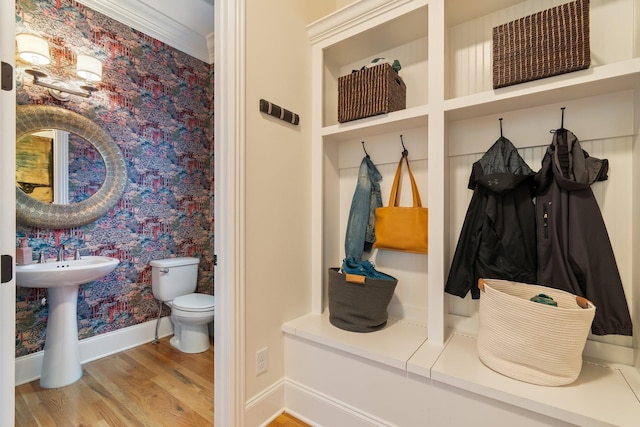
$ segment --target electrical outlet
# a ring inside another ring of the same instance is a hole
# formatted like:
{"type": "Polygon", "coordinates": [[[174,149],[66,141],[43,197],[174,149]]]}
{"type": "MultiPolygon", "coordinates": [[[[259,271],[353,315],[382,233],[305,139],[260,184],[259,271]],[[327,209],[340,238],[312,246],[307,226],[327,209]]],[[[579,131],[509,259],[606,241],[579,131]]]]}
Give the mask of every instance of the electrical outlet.
{"type": "Polygon", "coordinates": [[[262,374],[268,370],[268,346],[256,352],[256,376],[262,374]]]}

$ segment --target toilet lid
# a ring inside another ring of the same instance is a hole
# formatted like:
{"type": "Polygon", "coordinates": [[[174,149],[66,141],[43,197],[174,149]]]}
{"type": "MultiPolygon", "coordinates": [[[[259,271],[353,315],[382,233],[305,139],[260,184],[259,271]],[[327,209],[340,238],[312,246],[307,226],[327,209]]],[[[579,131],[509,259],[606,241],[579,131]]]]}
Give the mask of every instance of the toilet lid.
{"type": "Polygon", "coordinates": [[[213,309],[215,301],[215,297],[212,295],[203,294],[199,293],[194,293],[190,294],[177,297],[173,300],[173,307],[181,310],[188,311],[207,311],[213,309]]]}

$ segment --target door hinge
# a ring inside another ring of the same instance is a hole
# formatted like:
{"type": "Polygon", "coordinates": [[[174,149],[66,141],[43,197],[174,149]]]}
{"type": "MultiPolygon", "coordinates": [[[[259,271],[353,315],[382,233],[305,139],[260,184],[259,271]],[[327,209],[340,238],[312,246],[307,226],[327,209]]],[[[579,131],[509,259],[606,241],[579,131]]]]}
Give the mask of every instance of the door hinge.
{"type": "Polygon", "coordinates": [[[13,67],[9,64],[1,61],[1,73],[0,71],[1,88],[2,90],[9,91],[13,90],[13,67]]]}
{"type": "Polygon", "coordinates": [[[13,260],[12,256],[8,255],[1,255],[1,259],[0,268],[1,272],[0,276],[0,283],[6,283],[12,280],[13,276],[13,260]]]}

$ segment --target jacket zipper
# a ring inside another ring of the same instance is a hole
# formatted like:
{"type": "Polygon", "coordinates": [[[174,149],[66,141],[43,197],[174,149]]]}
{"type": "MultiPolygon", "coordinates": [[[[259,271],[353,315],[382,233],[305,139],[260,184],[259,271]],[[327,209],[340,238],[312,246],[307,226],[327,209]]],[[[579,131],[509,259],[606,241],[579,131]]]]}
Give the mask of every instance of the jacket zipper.
{"type": "Polygon", "coordinates": [[[545,204],[543,204],[543,222],[544,238],[548,238],[549,237],[548,224],[548,206],[545,202],[545,204]]]}

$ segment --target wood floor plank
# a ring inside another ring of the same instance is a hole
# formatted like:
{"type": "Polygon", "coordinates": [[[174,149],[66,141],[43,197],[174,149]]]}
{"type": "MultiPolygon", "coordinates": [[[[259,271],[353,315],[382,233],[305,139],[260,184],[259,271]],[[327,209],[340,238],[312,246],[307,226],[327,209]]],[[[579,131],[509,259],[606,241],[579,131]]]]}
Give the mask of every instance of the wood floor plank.
{"type": "Polygon", "coordinates": [[[283,413],[270,423],[269,423],[267,427],[311,427],[310,425],[300,420],[285,412],[283,413]]]}
{"type": "Polygon", "coordinates": [[[42,403],[33,387],[33,382],[16,387],[16,425],[27,426],[38,426],[55,427],[55,423],[42,403]]]}
{"type": "Polygon", "coordinates": [[[187,354],[174,349],[169,343],[169,338],[163,338],[157,346],[150,343],[83,365],[83,376],[77,383],[58,389],[42,389],[36,381],[16,387],[16,408],[15,423],[16,427],[34,426],[57,427],[71,426],[76,427],[162,427],[166,426],[205,427],[213,426],[214,409],[213,388],[213,345],[208,352],[197,354],[187,354]]]}
{"type": "Polygon", "coordinates": [[[171,366],[183,369],[188,369],[208,383],[212,383],[214,379],[214,370],[213,361],[214,355],[212,346],[209,352],[193,354],[180,353],[170,345],[168,341],[164,342],[161,341],[158,345],[139,346],[133,351],[127,353],[127,356],[131,357],[144,364],[151,369],[156,369],[157,374],[165,372],[168,366],[171,366]]]}
{"type": "MultiPolygon", "coordinates": [[[[152,381],[173,396],[187,404],[187,406],[193,410],[201,416],[205,418],[212,413],[214,404],[213,399],[213,395],[206,390],[187,379],[187,381],[183,380],[187,377],[183,375],[167,376],[166,375],[155,377],[152,381]]],[[[178,373],[178,370],[173,373],[178,373]]]]}
{"type": "Polygon", "coordinates": [[[120,400],[104,387],[100,380],[95,378],[90,372],[86,372],[82,379],[97,393],[101,395],[101,399],[93,403],[94,410],[101,415],[101,424],[107,423],[112,426],[124,425],[134,427],[144,427],[145,425],[138,418],[135,411],[132,412],[127,405],[123,405],[120,400]]]}

